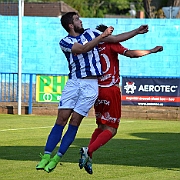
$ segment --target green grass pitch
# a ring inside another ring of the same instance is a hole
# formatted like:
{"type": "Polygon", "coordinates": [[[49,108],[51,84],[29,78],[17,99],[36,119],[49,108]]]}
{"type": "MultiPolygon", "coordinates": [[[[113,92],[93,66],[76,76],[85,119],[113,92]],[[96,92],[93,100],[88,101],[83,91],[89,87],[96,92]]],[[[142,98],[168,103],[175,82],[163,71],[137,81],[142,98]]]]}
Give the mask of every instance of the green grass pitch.
{"type": "Polygon", "coordinates": [[[54,116],[44,116],[24,115],[20,116],[16,115],[6,115],[0,114],[0,179],[3,180],[81,180],[173,180],[180,180],[180,121],[139,120],[127,119],[122,119],[116,136],[104,146],[97,150],[93,155],[93,175],[87,174],[84,169],[80,170],[78,166],[79,154],[79,148],[88,144],[91,134],[96,126],[94,118],[85,118],[80,127],[75,140],[63,157],[61,162],[52,173],[47,173],[43,171],[37,171],[35,168],[40,159],[39,153],[43,153],[44,146],[48,135],[55,121],[56,117],[54,116]]]}

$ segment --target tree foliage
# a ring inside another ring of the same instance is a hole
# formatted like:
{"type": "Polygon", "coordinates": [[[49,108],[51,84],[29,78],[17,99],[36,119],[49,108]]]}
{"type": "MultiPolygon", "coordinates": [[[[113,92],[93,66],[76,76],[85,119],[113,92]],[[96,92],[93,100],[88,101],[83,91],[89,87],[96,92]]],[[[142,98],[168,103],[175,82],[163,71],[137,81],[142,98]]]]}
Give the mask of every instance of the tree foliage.
{"type": "MultiPolygon", "coordinates": [[[[180,0],[157,0],[159,1],[153,0],[143,0],[143,5],[145,10],[145,14],[146,18],[164,18],[164,14],[162,10],[162,7],[176,6],[176,7],[180,6],[180,0]]],[[[177,14],[177,17],[180,17],[180,12],[178,16],[177,14]]]]}
{"type": "Polygon", "coordinates": [[[118,14],[118,15],[122,14],[126,14],[129,12],[131,3],[135,3],[134,4],[137,10],[143,9],[143,5],[142,0],[95,0],[97,1],[91,0],[64,0],[64,2],[68,4],[74,8],[79,12],[82,17],[104,17],[105,14],[118,14]]]}
{"type": "MultiPolygon", "coordinates": [[[[103,17],[107,14],[116,15],[129,15],[130,5],[134,4],[136,12],[137,11],[144,11],[145,17],[148,18],[163,18],[164,16],[162,9],[162,7],[173,6],[180,6],[180,0],[63,0],[64,2],[78,11],[82,18],[83,17],[103,17]]],[[[24,2],[60,2],[57,0],[24,0],[24,2]]],[[[0,0],[0,2],[18,2],[18,0],[0,0]]],[[[180,11],[179,14],[177,17],[180,17],[180,11]]]]}

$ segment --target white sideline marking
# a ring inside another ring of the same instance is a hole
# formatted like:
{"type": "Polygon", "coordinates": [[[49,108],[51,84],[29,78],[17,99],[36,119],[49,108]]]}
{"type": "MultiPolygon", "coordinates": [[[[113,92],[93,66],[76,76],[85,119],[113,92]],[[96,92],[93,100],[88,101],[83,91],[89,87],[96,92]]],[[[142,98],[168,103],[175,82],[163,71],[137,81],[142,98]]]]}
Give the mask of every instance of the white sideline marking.
{"type": "Polygon", "coordinates": [[[121,123],[131,123],[136,121],[126,121],[128,120],[124,121],[122,119],[121,123]]]}
{"type": "MultiPolygon", "coordinates": [[[[37,129],[41,129],[52,128],[52,126],[47,126],[45,127],[34,127],[26,128],[22,128],[8,129],[4,129],[0,130],[0,132],[11,131],[25,130],[30,130],[37,129]]],[[[89,125],[87,126],[92,125],[96,125],[94,124],[82,124],[79,126],[84,126],[89,125]]],[[[135,121],[122,121],[124,122],[120,122],[123,123],[130,123],[135,121]]]]}
{"type": "Polygon", "coordinates": [[[45,127],[36,127],[26,128],[22,128],[10,129],[6,129],[0,130],[1,132],[8,131],[15,131],[22,130],[35,129],[39,129],[52,128],[52,126],[47,126],[45,127]]]}

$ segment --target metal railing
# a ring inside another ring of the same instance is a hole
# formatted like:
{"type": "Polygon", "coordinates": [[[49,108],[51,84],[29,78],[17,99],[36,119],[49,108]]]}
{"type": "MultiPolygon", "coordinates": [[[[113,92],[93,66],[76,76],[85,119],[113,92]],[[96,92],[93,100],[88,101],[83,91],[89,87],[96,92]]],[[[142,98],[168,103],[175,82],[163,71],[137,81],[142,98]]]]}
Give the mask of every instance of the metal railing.
{"type": "MultiPolygon", "coordinates": [[[[17,102],[18,100],[18,90],[19,92],[18,85],[18,73],[0,73],[0,102],[17,102]]],[[[36,79],[36,74],[33,74],[23,73],[22,74],[21,93],[21,101],[27,103],[28,103],[29,107],[28,110],[28,114],[32,114],[32,103],[35,102],[35,91],[36,93],[35,87],[36,79]]]]}
{"type": "MultiPolygon", "coordinates": [[[[18,95],[21,94],[21,102],[29,104],[28,105],[28,114],[32,114],[32,107],[33,103],[39,103],[37,102],[36,101],[36,76],[40,74],[30,73],[22,73],[21,76],[21,87],[22,88],[18,88],[18,73],[10,73],[0,72],[0,102],[18,102],[18,95]],[[21,92],[19,93],[18,94],[19,89],[21,89],[21,92]]],[[[42,74],[40,75],[51,76],[63,76],[65,75],[55,74],[42,74]]]]}

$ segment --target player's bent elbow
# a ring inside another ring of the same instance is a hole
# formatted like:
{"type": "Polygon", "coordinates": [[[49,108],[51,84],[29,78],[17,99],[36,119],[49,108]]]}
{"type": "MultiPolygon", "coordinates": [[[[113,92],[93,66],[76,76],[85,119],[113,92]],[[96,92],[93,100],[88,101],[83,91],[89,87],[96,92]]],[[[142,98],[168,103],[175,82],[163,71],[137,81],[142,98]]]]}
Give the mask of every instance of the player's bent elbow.
{"type": "Polygon", "coordinates": [[[72,48],[72,53],[75,54],[80,54],[85,52],[85,48],[84,45],[78,44],[79,43],[74,43],[73,47],[72,48]]]}
{"type": "Polygon", "coordinates": [[[130,53],[127,53],[124,55],[130,58],[135,58],[136,56],[130,53]]]}

